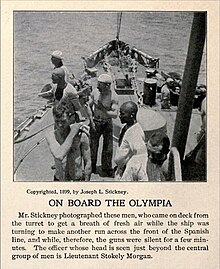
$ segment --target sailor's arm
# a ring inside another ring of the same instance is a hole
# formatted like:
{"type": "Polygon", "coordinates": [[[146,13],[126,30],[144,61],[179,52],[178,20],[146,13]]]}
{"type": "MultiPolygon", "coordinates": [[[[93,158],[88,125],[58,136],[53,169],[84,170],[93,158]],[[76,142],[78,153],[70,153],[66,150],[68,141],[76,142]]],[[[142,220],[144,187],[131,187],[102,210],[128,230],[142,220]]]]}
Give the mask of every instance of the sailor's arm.
{"type": "Polygon", "coordinates": [[[148,177],[146,171],[147,156],[146,154],[142,154],[140,155],[135,155],[131,157],[131,158],[126,165],[126,168],[122,176],[121,181],[148,181],[148,177]]]}
{"type": "Polygon", "coordinates": [[[88,136],[84,133],[83,132],[81,139],[82,139],[81,148],[82,155],[84,163],[85,180],[86,181],[90,181],[91,174],[92,170],[91,163],[91,158],[90,149],[89,140],[88,136]]]}
{"type": "Polygon", "coordinates": [[[91,95],[89,99],[88,103],[86,107],[87,108],[87,112],[90,123],[90,127],[94,130],[95,130],[95,125],[93,120],[93,116],[92,107],[94,105],[94,101],[92,95],[91,95]]]}
{"type": "Polygon", "coordinates": [[[109,109],[104,106],[103,105],[100,101],[98,101],[98,105],[99,109],[103,111],[103,113],[104,111],[106,115],[111,118],[115,118],[113,119],[117,118],[119,109],[119,104],[118,99],[116,96],[113,100],[112,98],[111,107],[110,109],[109,109]]]}
{"type": "Polygon", "coordinates": [[[55,158],[62,161],[67,154],[71,147],[73,139],[77,134],[79,130],[80,126],[80,124],[72,124],[71,127],[70,133],[68,135],[63,144],[60,145],[56,140],[54,133],[55,132],[51,132],[46,135],[46,139],[52,154],[54,157],[55,158]]]}
{"type": "Polygon", "coordinates": [[[131,157],[131,153],[129,145],[125,140],[121,146],[117,148],[114,160],[117,165],[117,166],[121,167],[125,166],[131,157]]]}
{"type": "Polygon", "coordinates": [[[118,100],[112,100],[112,104],[111,109],[106,111],[106,114],[112,118],[115,118],[113,119],[117,118],[118,114],[119,108],[118,100]]]}
{"type": "Polygon", "coordinates": [[[62,101],[65,102],[70,102],[73,106],[75,111],[77,111],[81,109],[81,106],[79,100],[79,96],[76,89],[70,84],[67,85],[69,86],[65,88],[63,92],[63,97],[62,95],[61,103],[62,101]]]}
{"type": "Polygon", "coordinates": [[[90,97],[88,102],[86,106],[87,112],[90,122],[93,121],[93,116],[92,109],[93,103],[93,99],[90,97]]]}

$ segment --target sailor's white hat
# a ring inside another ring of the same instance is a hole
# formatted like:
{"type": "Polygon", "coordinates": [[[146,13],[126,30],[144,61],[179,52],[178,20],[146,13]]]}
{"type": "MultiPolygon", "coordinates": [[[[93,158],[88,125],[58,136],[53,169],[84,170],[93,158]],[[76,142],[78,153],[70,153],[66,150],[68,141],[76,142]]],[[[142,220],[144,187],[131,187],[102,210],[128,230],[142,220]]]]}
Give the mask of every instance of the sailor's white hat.
{"type": "Polygon", "coordinates": [[[51,55],[52,57],[57,58],[61,60],[63,60],[63,55],[61,51],[57,50],[55,51],[53,51],[51,55]]]}
{"type": "Polygon", "coordinates": [[[167,78],[166,83],[169,83],[175,81],[171,78],[167,78]]]}
{"type": "Polygon", "coordinates": [[[98,82],[109,83],[113,82],[112,81],[111,76],[107,74],[101,74],[98,78],[98,82]]]}

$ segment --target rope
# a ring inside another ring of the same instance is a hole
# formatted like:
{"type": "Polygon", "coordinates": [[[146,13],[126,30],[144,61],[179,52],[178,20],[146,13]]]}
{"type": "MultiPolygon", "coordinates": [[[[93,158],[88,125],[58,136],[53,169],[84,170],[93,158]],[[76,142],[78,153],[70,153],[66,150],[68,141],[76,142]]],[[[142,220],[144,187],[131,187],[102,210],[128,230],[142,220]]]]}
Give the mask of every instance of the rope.
{"type": "Polygon", "coordinates": [[[120,12],[117,17],[117,32],[116,39],[119,39],[120,30],[121,26],[122,14],[122,12],[120,12]]]}
{"type": "Polygon", "coordinates": [[[17,144],[25,141],[36,135],[46,129],[55,124],[53,123],[50,124],[40,130],[29,136],[24,138],[25,139],[21,139],[14,142],[14,144],[17,144]]]}
{"type": "Polygon", "coordinates": [[[43,138],[37,142],[31,149],[30,148],[21,160],[20,160],[14,171],[14,175],[15,174],[17,170],[23,161],[29,154],[30,153],[42,142],[47,138],[43,138]]]}

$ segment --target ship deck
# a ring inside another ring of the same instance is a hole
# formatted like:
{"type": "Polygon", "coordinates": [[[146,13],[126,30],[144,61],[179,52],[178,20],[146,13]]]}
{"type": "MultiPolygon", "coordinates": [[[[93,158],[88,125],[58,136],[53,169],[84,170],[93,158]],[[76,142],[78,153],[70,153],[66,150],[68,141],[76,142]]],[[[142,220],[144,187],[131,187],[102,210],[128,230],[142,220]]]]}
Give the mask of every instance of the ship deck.
{"type": "MultiPolygon", "coordinates": [[[[35,182],[40,181],[45,182],[49,182],[53,181],[54,170],[50,168],[53,166],[54,162],[53,158],[46,141],[40,142],[45,136],[45,135],[48,130],[46,129],[25,142],[20,143],[15,145],[14,149],[15,167],[20,163],[14,178],[15,181],[31,181],[35,182]],[[34,148],[25,158],[23,157],[33,148],[34,148]]],[[[160,108],[159,95],[157,95],[157,99],[156,105],[152,107],[146,106],[145,109],[160,114],[165,119],[167,134],[172,142],[172,140],[177,108],[173,107],[167,110],[161,110],[160,108]]],[[[187,142],[186,149],[186,154],[196,146],[196,137],[201,125],[201,119],[199,111],[197,109],[193,109],[187,142]]],[[[53,122],[51,109],[49,109],[42,119],[36,120],[35,124],[26,132],[25,136],[29,136],[34,133],[53,122]]],[[[114,181],[114,178],[101,177],[101,160],[102,140],[101,138],[99,149],[97,167],[98,174],[92,174],[91,181],[114,181]]],[[[135,95],[119,95],[119,105],[129,100],[137,101],[135,95]]],[[[121,125],[118,117],[114,122],[114,134],[118,135],[120,130],[121,125]]],[[[117,146],[117,141],[114,136],[114,140],[113,157],[117,146]]],[[[150,124],[149,117],[144,124],[150,124]]],[[[112,163],[113,167],[115,166],[114,161],[112,163]]],[[[154,122],[155,118],[150,119],[154,122]]]]}
{"type": "MultiPolygon", "coordinates": [[[[45,136],[48,129],[45,130],[34,136],[30,139],[24,142],[15,145],[14,150],[14,165],[15,169],[19,165],[16,173],[14,177],[14,181],[35,181],[49,182],[53,181],[54,171],[51,167],[53,166],[54,162],[53,158],[46,141],[40,142],[45,136]]],[[[140,122],[145,132],[146,139],[147,137],[148,139],[151,133],[157,130],[164,130],[172,142],[172,139],[176,115],[177,107],[172,105],[170,109],[161,109],[160,100],[160,93],[156,93],[156,104],[152,107],[144,105],[138,109],[141,113],[140,122]]],[[[186,154],[194,148],[196,144],[196,135],[200,129],[201,123],[201,117],[198,109],[193,109],[191,119],[185,153],[186,154]]],[[[36,119],[34,123],[30,126],[29,131],[25,132],[24,133],[23,137],[33,134],[53,122],[52,112],[51,109],[47,109],[47,113],[40,119],[36,119]]],[[[101,139],[98,153],[97,168],[98,174],[91,174],[91,181],[114,181],[114,178],[101,177],[101,159],[102,141],[101,139]]],[[[114,124],[113,155],[114,157],[117,144],[117,138],[119,135],[120,130],[122,126],[118,117],[117,119],[113,120],[114,124]]],[[[126,101],[131,101],[138,102],[138,97],[134,94],[119,94],[119,106],[126,101]]],[[[139,67],[137,75],[137,86],[139,90],[142,90],[144,86],[144,79],[140,76],[144,77],[145,73],[143,66],[139,67]]],[[[97,64],[97,72],[96,76],[90,78],[89,83],[94,89],[97,85],[97,78],[103,71],[102,65],[97,64]]],[[[120,70],[117,66],[113,73],[120,75],[120,70]]],[[[114,161],[112,161],[113,168],[115,165],[114,161]]]]}

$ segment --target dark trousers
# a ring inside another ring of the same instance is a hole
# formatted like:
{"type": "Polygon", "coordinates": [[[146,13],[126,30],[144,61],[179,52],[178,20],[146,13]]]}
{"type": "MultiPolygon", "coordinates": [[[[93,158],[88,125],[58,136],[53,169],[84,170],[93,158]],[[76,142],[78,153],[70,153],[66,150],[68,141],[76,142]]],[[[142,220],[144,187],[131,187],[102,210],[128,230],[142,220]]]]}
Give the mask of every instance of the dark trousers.
{"type": "Polygon", "coordinates": [[[112,170],[112,165],[113,145],[113,125],[112,120],[98,121],[94,119],[95,126],[96,128],[96,132],[93,131],[91,127],[90,132],[90,141],[91,153],[92,171],[96,171],[97,156],[99,144],[99,141],[102,134],[103,136],[103,144],[101,162],[103,172],[104,171],[108,171],[112,170]]]}

